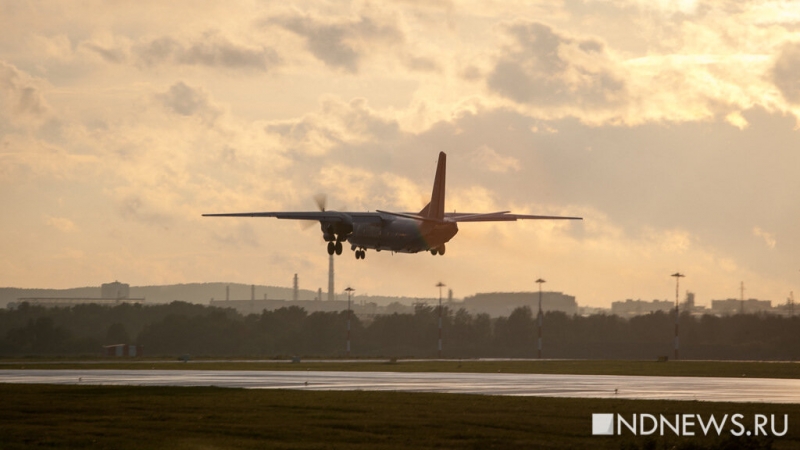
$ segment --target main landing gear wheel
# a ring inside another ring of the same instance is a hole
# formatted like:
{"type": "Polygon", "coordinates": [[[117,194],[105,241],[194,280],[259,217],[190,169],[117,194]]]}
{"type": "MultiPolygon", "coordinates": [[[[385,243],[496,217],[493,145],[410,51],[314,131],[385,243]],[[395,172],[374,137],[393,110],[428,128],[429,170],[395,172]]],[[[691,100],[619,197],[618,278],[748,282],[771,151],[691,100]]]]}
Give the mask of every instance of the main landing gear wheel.
{"type": "Polygon", "coordinates": [[[430,250],[431,254],[435,256],[436,255],[444,255],[445,253],[445,245],[443,244],[439,246],[430,250]]]}
{"type": "Polygon", "coordinates": [[[334,253],[337,255],[341,255],[343,250],[343,246],[341,242],[342,241],[329,241],[327,247],[327,251],[329,255],[333,255],[334,253]]]}

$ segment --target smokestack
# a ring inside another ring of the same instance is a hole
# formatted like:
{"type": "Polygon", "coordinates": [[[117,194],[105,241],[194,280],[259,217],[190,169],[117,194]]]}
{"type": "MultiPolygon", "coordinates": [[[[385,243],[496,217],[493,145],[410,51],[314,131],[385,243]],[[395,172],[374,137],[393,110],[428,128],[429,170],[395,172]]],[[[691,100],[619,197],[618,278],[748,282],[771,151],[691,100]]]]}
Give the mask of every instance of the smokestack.
{"type": "Polygon", "coordinates": [[[328,292],[328,301],[334,301],[334,260],[333,255],[329,255],[329,269],[328,292]]]}
{"type": "Polygon", "coordinates": [[[296,302],[298,301],[299,287],[298,275],[294,273],[293,286],[293,301],[296,302]]]}
{"type": "Polygon", "coordinates": [[[226,286],[226,301],[229,301],[230,299],[229,290],[229,286],[226,286]]]}

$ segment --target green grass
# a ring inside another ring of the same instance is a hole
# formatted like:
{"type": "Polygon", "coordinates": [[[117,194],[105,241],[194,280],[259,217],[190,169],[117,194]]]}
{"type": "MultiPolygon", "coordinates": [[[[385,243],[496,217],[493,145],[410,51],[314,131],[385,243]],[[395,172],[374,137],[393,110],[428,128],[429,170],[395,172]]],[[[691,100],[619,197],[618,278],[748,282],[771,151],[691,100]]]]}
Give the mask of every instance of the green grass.
{"type": "Polygon", "coordinates": [[[294,449],[349,448],[360,449],[437,448],[511,449],[520,448],[738,448],[751,444],[756,448],[800,448],[800,428],[795,421],[800,417],[797,405],[773,405],[697,402],[579,399],[381,392],[322,392],[279,390],[250,390],[201,387],[130,387],[108,386],[0,385],[0,449],[18,449],[36,447],[60,448],[169,449],[265,448],[294,449]],[[591,414],[600,412],[669,414],[684,413],[702,414],[789,414],[789,434],[769,440],[723,437],[591,437],[591,414]]]}
{"type": "Polygon", "coordinates": [[[309,360],[298,363],[289,363],[285,361],[241,361],[195,360],[185,363],[174,360],[102,360],[80,361],[60,360],[56,361],[32,359],[0,364],[0,369],[122,369],[126,370],[147,369],[176,370],[194,369],[203,370],[299,370],[344,371],[415,372],[517,373],[613,375],[728,377],[773,378],[800,378],[800,363],[788,362],[687,361],[658,362],[654,361],[604,360],[482,361],[472,360],[416,361],[401,361],[394,363],[386,361],[316,362],[309,360]]]}

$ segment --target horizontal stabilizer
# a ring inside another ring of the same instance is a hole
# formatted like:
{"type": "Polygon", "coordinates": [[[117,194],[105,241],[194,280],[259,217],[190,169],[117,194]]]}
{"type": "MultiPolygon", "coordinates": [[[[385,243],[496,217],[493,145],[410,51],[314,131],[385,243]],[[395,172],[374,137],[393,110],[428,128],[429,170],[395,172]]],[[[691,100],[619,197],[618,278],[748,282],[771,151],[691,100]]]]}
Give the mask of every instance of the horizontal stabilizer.
{"type": "Polygon", "coordinates": [[[489,222],[506,221],[529,220],[582,220],[582,217],[549,216],[537,215],[529,215],[511,214],[507,211],[503,212],[477,214],[479,213],[450,213],[446,214],[446,220],[456,222],[489,222]]]}
{"type": "Polygon", "coordinates": [[[442,222],[442,220],[421,216],[421,215],[405,213],[399,213],[391,212],[380,210],[376,210],[376,212],[383,214],[412,219],[417,220],[429,222],[440,223],[442,222]]]}

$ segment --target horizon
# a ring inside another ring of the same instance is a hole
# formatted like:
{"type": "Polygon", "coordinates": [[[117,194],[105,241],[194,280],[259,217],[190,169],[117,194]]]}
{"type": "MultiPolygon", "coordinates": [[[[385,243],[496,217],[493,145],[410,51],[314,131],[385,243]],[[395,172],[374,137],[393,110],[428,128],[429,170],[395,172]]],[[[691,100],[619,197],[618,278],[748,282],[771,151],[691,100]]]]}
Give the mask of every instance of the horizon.
{"type": "MultiPolygon", "coordinates": [[[[130,285],[130,289],[145,288],[155,288],[173,286],[196,285],[210,284],[241,287],[248,296],[239,298],[231,298],[230,301],[250,301],[250,289],[252,285],[258,288],[271,288],[291,291],[294,287],[275,285],[263,285],[248,283],[212,281],[206,282],[191,282],[170,284],[148,285],[130,285]]],[[[574,297],[578,306],[582,308],[588,308],[611,309],[613,302],[640,301],[648,302],[659,301],[667,301],[674,304],[674,298],[649,298],[639,296],[613,300],[606,305],[596,305],[582,304],[579,298],[567,291],[543,290],[542,294],[553,293],[574,297]]],[[[454,293],[453,298],[454,302],[462,302],[467,298],[479,295],[494,294],[538,294],[539,290],[506,291],[494,290],[490,290],[458,296],[454,293]]],[[[363,297],[378,297],[385,298],[438,300],[438,294],[431,296],[412,296],[370,293],[359,293],[355,289],[352,298],[363,297]]],[[[56,290],[101,289],[97,286],[77,286],[66,288],[27,288],[0,286],[0,289],[37,290],[56,290]]],[[[706,302],[698,301],[695,294],[694,306],[711,308],[711,302],[717,300],[733,300],[740,301],[740,298],[728,297],[708,298],[706,302]]],[[[773,308],[787,304],[786,301],[778,302],[771,299],[763,299],[747,297],[743,300],[765,300],[770,301],[773,308]]],[[[317,290],[299,287],[299,291],[306,293],[317,294],[317,290]]],[[[685,304],[688,293],[693,292],[686,290],[680,298],[680,303],[685,304]]],[[[342,296],[346,298],[345,287],[333,293],[337,296],[342,296]]],[[[291,302],[291,299],[275,298],[267,299],[291,302]]],[[[312,301],[315,299],[298,299],[298,301],[312,301]]],[[[183,300],[176,300],[201,304],[205,303],[183,300]]],[[[215,297],[211,300],[220,301],[226,301],[215,297]]],[[[263,300],[256,295],[256,300],[263,300]]],[[[327,294],[327,291],[323,290],[323,294],[327,294]]],[[[339,297],[335,301],[342,301],[339,297]]],[[[444,301],[447,296],[442,296],[444,301]]],[[[329,301],[323,299],[319,301],[329,301]]]]}

